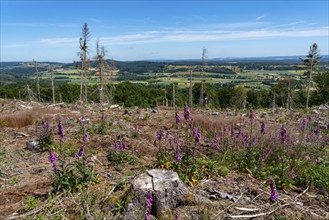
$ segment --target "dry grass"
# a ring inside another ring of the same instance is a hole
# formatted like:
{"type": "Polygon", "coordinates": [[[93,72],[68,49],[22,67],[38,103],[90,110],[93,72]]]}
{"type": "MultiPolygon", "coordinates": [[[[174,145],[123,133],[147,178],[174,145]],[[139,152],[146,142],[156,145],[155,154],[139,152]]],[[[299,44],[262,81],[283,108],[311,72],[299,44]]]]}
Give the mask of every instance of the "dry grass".
{"type": "Polygon", "coordinates": [[[239,120],[239,117],[230,117],[226,118],[219,116],[217,116],[205,115],[198,114],[193,116],[192,117],[194,121],[194,125],[202,128],[208,131],[215,131],[215,130],[219,131],[222,129],[220,128],[225,128],[234,127],[239,120]]]}
{"type": "Polygon", "coordinates": [[[32,111],[25,111],[23,112],[19,112],[11,113],[0,116],[0,121],[7,127],[11,127],[20,128],[34,124],[36,116],[36,115],[37,114],[32,111]]]}
{"type": "Polygon", "coordinates": [[[21,110],[13,112],[8,111],[0,115],[0,127],[7,127],[20,128],[28,126],[33,124],[38,121],[40,122],[52,118],[52,115],[56,114],[58,111],[58,109],[52,108],[44,108],[37,106],[38,107],[34,107],[31,109],[21,110]]]}

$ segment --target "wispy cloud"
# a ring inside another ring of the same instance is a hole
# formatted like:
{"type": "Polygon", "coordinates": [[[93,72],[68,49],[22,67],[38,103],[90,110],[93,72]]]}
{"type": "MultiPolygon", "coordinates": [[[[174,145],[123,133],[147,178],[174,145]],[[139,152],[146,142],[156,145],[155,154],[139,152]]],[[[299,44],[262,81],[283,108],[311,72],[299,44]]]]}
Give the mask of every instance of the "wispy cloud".
{"type": "Polygon", "coordinates": [[[258,21],[264,18],[265,16],[266,15],[262,15],[260,16],[259,16],[254,20],[258,21]]]}
{"type": "MultiPolygon", "coordinates": [[[[165,43],[179,43],[198,42],[217,41],[240,40],[248,40],[274,38],[280,38],[293,37],[297,38],[302,37],[329,37],[328,31],[329,31],[328,27],[319,27],[300,25],[306,23],[302,21],[276,25],[260,22],[247,22],[231,24],[213,24],[202,26],[186,27],[182,28],[176,27],[158,27],[148,31],[135,32],[118,35],[98,37],[103,45],[133,45],[142,44],[165,43]]],[[[79,36],[69,38],[45,38],[40,40],[39,44],[50,46],[59,47],[63,46],[68,47],[77,47],[79,36]]]]}
{"type": "Polygon", "coordinates": [[[0,24],[3,26],[12,27],[22,27],[35,28],[54,27],[65,28],[69,28],[80,27],[81,25],[81,24],[65,23],[46,23],[28,22],[5,22],[0,24]]]}
{"type": "Polygon", "coordinates": [[[40,43],[44,45],[55,46],[75,46],[79,44],[79,37],[75,37],[71,38],[48,38],[42,39],[41,38],[40,43]]]}
{"type": "MultiPolygon", "coordinates": [[[[244,40],[263,39],[267,38],[290,37],[313,37],[328,36],[328,29],[322,28],[317,28],[317,29],[285,31],[269,30],[241,31],[201,31],[203,32],[195,31],[181,31],[177,32],[163,31],[157,31],[145,32],[137,34],[120,35],[109,37],[103,37],[99,38],[102,44],[107,45],[133,45],[140,44],[163,43],[174,43],[203,42],[212,41],[235,40],[244,40]]],[[[76,46],[78,42],[77,43],[77,38],[55,38],[53,39],[45,39],[41,40],[41,43],[51,46],[76,46]]]]}

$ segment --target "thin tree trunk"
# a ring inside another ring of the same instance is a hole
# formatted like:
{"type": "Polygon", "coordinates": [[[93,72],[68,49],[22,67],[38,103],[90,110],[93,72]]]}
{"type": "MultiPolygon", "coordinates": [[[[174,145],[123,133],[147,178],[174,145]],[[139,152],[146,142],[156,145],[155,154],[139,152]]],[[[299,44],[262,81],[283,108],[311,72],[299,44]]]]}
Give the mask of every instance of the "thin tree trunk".
{"type": "Polygon", "coordinates": [[[80,72],[80,101],[83,101],[83,74],[84,73],[80,72]]]}
{"type": "Polygon", "coordinates": [[[175,107],[175,100],[176,96],[175,91],[175,85],[173,82],[173,96],[172,107],[176,108],[175,107]]]}
{"type": "Polygon", "coordinates": [[[310,89],[312,76],[313,68],[313,59],[311,62],[311,68],[309,78],[307,92],[306,108],[307,109],[308,109],[309,103],[310,89]]]}
{"type": "Polygon", "coordinates": [[[192,109],[193,106],[192,105],[192,100],[193,102],[192,97],[192,71],[190,71],[190,79],[189,94],[189,106],[191,111],[192,109]]]}
{"type": "Polygon", "coordinates": [[[37,83],[36,82],[37,89],[38,101],[40,102],[41,101],[40,86],[39,79],[39,75],[37,67],[37,65],[36,61],[34,61],[35,71],[36,71],[37,83]]]}
{"type": "Polygon", "coordinates": [[[204,98],[203,100],[204,92],[204,86],[203,75],[202,78],[200,92],[200,96],[199,103],[200,107],[203,107],[204,103],[204,98]]]}
{"type": "Polygon", "coordinates": [[[52,90],[52,96],[53,104],[55,104],[55,91],[54,86],[53,71],[51,64],[49,67],[50,69],[51,76],[52,90]]]}
{"type": "Polygon", "coordinates": [[[103,70],[102,65],[99,70],[100,74],[100,103],[103,104],[104,100],[104,93],[103,78],[103,70]]]}

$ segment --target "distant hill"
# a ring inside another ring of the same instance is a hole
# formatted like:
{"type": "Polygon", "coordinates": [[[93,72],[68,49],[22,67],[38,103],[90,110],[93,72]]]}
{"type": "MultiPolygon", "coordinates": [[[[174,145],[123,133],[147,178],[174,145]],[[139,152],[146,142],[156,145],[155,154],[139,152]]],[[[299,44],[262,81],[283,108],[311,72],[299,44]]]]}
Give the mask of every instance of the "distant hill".
{"type": "MultiPolygon", "coordinates": [[[[117,69],[123,74],[128,73],[134,73],[157,72],[161,72],[166,70],[166,66],[171,65],[177,66],[182,65],[201,65],[201,59],[183,59],[179,60],[157,59],[153,60],[135,61],[124,61],[108,60],[109,64],[111,61],[117,69]]],[[[302,56],[280,56],[258,57],[235,57],[215,58],[207,59],[208,65],[219,66],[228,66],[232,65],[236,66],[243,65],[290,65],[301,64],[300,57],[306,57],[301,55],[302,56]]],[[[31,62],[0,62],[0,74],[6,74],[20,76],[34,74],[35,70],[34,64],[31,62]]],[[[58,68],[70,69],[75,68],[73,63],[45,62],[38,62],[38,71],[48,71],[48,65],[51,64],[58,68]]],[[[329,55],[322,55],[321,62],[323,64],[329,64],[329,55]]],[[[98,64],[95,62],[91,62],[91,66],[94,67],[98,64]]]]}

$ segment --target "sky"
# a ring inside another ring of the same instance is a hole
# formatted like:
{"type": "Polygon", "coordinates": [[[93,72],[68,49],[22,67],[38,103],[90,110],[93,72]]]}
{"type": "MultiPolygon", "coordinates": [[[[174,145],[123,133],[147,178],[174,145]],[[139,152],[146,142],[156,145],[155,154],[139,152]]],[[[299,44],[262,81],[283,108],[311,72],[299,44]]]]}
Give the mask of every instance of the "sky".
{"type": "Polygon", "coordinates": [[[79,59],[79,39],[81,35],[83,23],[87,22],[91,35],[89,46],[89,55],[91,59],[95,56],[97,40],[106,48],[108,59],[125,61],[140,60],[171,59],[201,59],[203,46],[207,48],[209,58],[283,56],[306,55],[311,44],[318,43],[321,55],[328,55],[329,45],[329,0],[307,0],[274,1],[267,0],[259,1],[228,1],[202,0],[196,1],[172,0],[162,1],[156,0],[132,1],[77,1],[64,0],[50,1],[45,0],[31,1],[0,0],[0,61],[40,61],[71,62],[79,59]]]}

